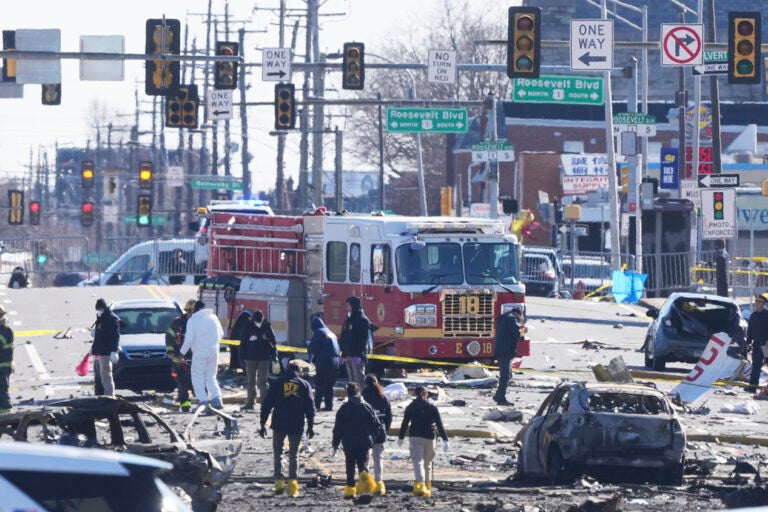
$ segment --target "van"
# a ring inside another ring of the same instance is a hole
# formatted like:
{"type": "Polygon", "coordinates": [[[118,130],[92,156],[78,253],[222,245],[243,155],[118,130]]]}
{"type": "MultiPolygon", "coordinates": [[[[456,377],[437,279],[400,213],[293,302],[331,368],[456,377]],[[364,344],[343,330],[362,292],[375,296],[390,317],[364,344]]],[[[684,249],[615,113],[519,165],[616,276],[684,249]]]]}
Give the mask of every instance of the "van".
{"type": "Polygon", "coordinates": [[[207,268],[207,246],[191,239],[168,239],[143,242],[133,246],[124,253],[102,273],[81,282],[79,286],[162,284],[196,284],[206,276],[207,268]]]}
{"type": "Polygon", "coordinates": [[[565,293],[561,260],[559,253],[556,248],[541,246],[523,246],[521,280],[526,286],[526,294],[533,296],[558,297],[565,293]]]}

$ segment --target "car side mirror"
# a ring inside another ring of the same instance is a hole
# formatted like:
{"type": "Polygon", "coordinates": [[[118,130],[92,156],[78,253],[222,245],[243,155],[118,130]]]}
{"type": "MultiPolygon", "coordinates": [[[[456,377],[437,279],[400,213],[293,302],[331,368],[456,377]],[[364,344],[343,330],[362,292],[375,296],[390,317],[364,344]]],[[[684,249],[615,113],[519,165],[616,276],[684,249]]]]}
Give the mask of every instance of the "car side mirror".
{"type": "Polygon", "coordinates": [[[646,313],[646,316],[654,319],[658,317],[658,315],[659,311],[655,308],[649,308],[646,313]]]}

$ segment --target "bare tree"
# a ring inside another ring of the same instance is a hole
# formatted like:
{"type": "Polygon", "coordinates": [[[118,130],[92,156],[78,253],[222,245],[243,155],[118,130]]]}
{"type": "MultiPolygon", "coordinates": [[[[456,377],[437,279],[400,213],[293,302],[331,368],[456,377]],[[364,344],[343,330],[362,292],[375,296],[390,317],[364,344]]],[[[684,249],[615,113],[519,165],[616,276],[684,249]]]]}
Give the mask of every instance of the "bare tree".
{"type": "MultiPolygon", "coordinates": [[[[479,45],[477,41],[506,39],[506,17],[491,17],[486,10],[478,10],[478,2],[466,0],[444,0],[442,8],[412,21],[419,28],[398,27],[394,34],[411,34],[411,39],[394,38],[382,48],[367,48],[366,62],[387,61],[401,63],[425,63],[428,50],[456,50],[458,63],[489,64],[502,64],[506,58],[506,48],[501,45],[479,45]]],[[[359,96],[368,98],[379,92],[385,101],[394,101],[406,97],[406,91],[412,87],[411,76],[415,85],[417,98],[424,101],[435,100],[480,101],[492,90],[499,99],[508,96],[509,81],[504,73],[465,71],[458,73],[457,84],[430,84],[422,70],[386,69],[368,69],[365,89],[359,96]]],[[[416,175],[416,145],[413,135],[384,132],[384,159],[385,171],[390,178],[390,192],[387,202],[389,207],[401,214],[419,214],[419,205],[416,175]]],[[[378,117],[377,106],[354,108],[349,118],[346,131],[349,142],[344,144],[360,162],[377,167],[379,158],[378,117]]],[[[446,137],[439,135],[422,136],[422,152],[429,209],[432,214],[439,209],[439,189],[446,184],[446,137]]],[[[482,114],[478,108],[469,111],[470,117],[482,114]]]]}

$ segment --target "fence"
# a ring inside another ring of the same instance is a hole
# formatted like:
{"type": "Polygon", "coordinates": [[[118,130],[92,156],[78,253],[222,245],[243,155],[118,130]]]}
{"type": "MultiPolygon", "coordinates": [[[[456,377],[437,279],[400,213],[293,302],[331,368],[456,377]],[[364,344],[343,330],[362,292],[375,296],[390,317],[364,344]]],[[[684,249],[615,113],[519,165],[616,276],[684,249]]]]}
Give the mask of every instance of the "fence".
{"type": "Polygon", "coordinates": [[[14,270],[20,268],[27,275],[30,282],[35,286],[58,286],[75,283],[88,277],[98,265],[99,261],[89,261],[90,251],[90,244],[87,237],[79,236],[55,236],[53,237],[29,237],[7,238],[0,242],[0,278],[8,282],[14,270]]]}

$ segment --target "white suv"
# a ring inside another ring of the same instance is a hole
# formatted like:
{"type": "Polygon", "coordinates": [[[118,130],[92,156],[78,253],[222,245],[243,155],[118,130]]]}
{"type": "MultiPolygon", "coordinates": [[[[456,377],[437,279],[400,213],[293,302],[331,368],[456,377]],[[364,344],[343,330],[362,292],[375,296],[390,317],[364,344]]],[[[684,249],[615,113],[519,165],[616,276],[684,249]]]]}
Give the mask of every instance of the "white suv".
{"type": "Polygon", "coordinates": [[[96,449],[14,442],[0,442],[0,511],[33,510],[37,511],[80,510],[116,511],[186,512],[191,510],[169,487],[160,480],[158,473],[172,469],[171,463],[136,455],[96,449]]]}

